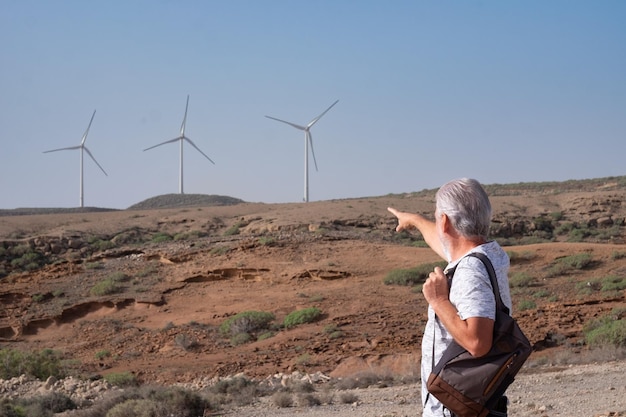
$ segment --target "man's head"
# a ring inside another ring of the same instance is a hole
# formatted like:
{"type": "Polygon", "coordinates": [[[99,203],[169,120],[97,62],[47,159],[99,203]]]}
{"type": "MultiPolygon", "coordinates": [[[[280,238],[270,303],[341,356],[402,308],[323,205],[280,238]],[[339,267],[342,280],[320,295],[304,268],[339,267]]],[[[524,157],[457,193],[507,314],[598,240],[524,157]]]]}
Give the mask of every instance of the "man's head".
{"type": "Polygon", "coordinates": [[[443,185],[438,191],[436,195],[436,215],[439,216],[445,214],[449,220],[453,228],[461,235],[467,239],[485,241],[488,237],[491,220],[491,205],[488,196],[479,182],[473,179],[464,178],[451,181],[443,185]]]}

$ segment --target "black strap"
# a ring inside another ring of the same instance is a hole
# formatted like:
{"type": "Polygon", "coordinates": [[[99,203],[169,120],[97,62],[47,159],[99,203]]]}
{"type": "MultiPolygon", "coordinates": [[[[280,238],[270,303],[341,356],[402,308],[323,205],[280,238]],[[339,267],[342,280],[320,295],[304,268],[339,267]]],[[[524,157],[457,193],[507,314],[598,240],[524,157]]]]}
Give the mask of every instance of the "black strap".
{"type": "Polygon", "coordinates": [[[489,275],[492,287],[495,297],[496,304],[496,308],[509,314],[509,309],[502,301],[500,293],[495,270],[490,260],[487,256],[482,253],[478,252],[473,252],[466,255],[469,256],[476,257],[482,261],[486,268],[489,275]]]}

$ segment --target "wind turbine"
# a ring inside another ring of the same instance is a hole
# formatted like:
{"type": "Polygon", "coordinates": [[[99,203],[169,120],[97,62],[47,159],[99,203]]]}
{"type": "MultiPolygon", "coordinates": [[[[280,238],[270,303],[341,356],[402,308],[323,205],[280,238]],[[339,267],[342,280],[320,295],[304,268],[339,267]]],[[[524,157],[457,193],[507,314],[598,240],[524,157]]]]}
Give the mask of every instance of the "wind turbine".
{"type": "Polygon", "coordinates": [[[92,154],[89,150],[85,145],[85,142],[95,115],[96,110],[94,110],[92,117],[86,130],[82,137],[80,145],[44,151],[44,153],[47,153],[65,150],[69,150],[80,149],[80,199],[79,203],[81,208],[84,206],[84,202],[83,169],[83,162],[84,150],[102,171],[107,177],[108,175],[105,171],[96,160],[92,154]]]}
{"type": "Polygon", "coordinates": [[[303,126],[269,116],[264,116],[270,119],[278,121],[289,125],[305,132],[305,147],[304,170],[304,202],[309,202],[309,190],[308,167],[308,153],[309,145],[311,148],[311,152],[314,162],[316,171],[318,170],[313,147],[312,136],[310,130],[312,126],[336,104],[340,100],[336,100],[334,103],[318,116],[312,120],[305,126],[303,126]]]}
{"type": "Polygon", "coordinates": [[[184,195],[183,186],[183,144],[185,140],[190,144],[207,159],[212,163],[215,164],[206,154],[199,149],[191,139],[185,136],[185,130],[186,120],[188,108],[189,98],[188,94],[187,99],[185,112],[180,132],[180,136],[177,137],[158,144],[143,150],[146,151],[165,144],[172,143],[178,141],[180,142],[180,156],[179,179],[179,193],[184,195]]]}

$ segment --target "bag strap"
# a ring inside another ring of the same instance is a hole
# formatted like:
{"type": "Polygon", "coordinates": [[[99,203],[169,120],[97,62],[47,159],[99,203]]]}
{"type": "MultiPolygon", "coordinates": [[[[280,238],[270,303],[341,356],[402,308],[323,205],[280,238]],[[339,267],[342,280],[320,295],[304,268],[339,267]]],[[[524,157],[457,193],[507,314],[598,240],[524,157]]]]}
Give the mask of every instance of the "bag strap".
{"type": "Polygon", "coordinates": [[[509,309],[503,302],[500,293],[495,270],[492,263],[488,257],[484,254],[479,252],[473,252],[466,255],[469,256],[476,257],[482,261],[486,268],[490,279],[493,291],[495,296],[496,306],[497,310],[505,311],[509,315],[509,309]]]}

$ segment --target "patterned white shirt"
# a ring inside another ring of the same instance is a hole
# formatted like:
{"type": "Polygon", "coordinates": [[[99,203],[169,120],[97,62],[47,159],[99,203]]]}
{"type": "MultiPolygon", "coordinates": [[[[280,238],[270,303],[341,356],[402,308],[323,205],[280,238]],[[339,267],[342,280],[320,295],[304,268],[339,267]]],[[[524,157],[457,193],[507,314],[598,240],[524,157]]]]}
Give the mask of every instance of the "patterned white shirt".
{"type": "MultiPolygon", "coordinates": [[[[495,300],[487,269],[479,258],[464,256],[449,264],[444,272],[456,267],[451,283],[449,299],[456,308],[459,316],[462,320],[472,317],[483,317],[495,320],[495,300]]],[[[423,417],[441,417],[450,415],[448,410],[444,410],[442,404],[433,396],[427,396],[426,382],[431,372],[432,364],[436,364],[453,338],[441,323],[436,318],[433,310],[429,305],[427,322],[422,340],[422,351],[421,374],[422,385],[421,392],[424,406],[423,417]],[[433,342],[435,358],[433,362],[433,342]]],[[[480,252],[488,256],[494,267],[502,300],[512,313],[512,306],[509,288],[508,273],[510,262],[509,257],[496,241],[492,241],[474,248],[468,253],[480,252]]]]}

